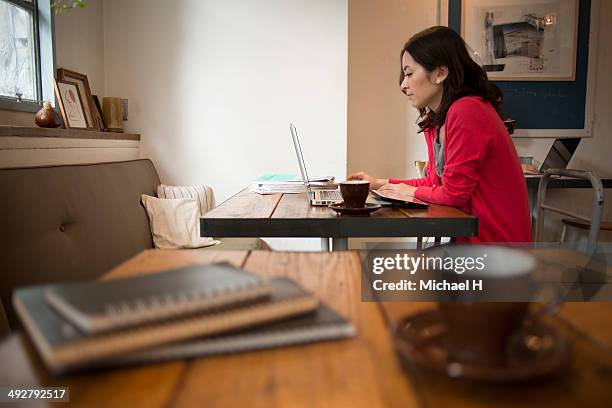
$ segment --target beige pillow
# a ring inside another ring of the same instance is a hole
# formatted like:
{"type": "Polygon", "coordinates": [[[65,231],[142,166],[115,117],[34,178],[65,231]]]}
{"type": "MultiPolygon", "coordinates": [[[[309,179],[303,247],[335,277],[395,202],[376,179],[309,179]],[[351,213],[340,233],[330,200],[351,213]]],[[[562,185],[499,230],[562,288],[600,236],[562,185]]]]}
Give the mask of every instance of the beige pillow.
{"type": "Polygon", "coordinates": [[[189,198],[196,199],[199,205],[200,212],[201,216],[214,208],[214,195],[211,187],[204,185],[182,186],[171,186],[162,184],[157,187],[157,196],[160,198],[172,199],[185,198],[189,198]]]}
{"type": "Polygon", "coordinates": [[[141,200],[146,209],[149,218],[152,237],[156,248],[162,249],[195,248],[204,247],[220,243],[211,238],[202,238],[199,233],[200,209],[197,200],[189,198],[179,199],[166,199],[154,197],[142,194],[141,200]]]}

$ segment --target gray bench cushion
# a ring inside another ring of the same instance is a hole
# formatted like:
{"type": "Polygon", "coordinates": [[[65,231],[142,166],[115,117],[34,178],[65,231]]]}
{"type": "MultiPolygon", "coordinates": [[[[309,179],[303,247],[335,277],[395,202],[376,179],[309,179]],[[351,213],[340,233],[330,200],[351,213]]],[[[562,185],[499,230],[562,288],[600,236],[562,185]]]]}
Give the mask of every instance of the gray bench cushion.
{"type": "MultiPolygon", "coordinates": [[[[148,218],[141,201],[141,194],[155,196],[160,181],[156,170],[150,159],[107,163],[0,169],[0,195],[2,202],[0,213],[0,300],[4,305],[9,322],[15,328],[17,322],[11,300],[12,291],[17,287],[35,284],[97,278],[120,263],[130,258],[143,250],[153,248],[148,218]]],[[[262,240],[255,238],[221,238],[221,244],[198,250],[219,250],[228,249],[239,250],[270,249],[262,240]]],[[[2,331],[2,319],[0,319],[0,336],[2,331]]]]}
{"type": "Polygon", "coordinates": [[[15,322],[10,297],[14,287],[51,281],[62,281],[94,278],[145,249],[153,247],[147,215],[140,203],[141,194],[156,195],[156,188],[160,181],[152,162],[148,160],[131,161],[110,163],[5,169],[0,169],[0,194],[2,198],[0,246],[1,250],[0,265],[1,280],[0,295],[10,322],[15,322]]]}

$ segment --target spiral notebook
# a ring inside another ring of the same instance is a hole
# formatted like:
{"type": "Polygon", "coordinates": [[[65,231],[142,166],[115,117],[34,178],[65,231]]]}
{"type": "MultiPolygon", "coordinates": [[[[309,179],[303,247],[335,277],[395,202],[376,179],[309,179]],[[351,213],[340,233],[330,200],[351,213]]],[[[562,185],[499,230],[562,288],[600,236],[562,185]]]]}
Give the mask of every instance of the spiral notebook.
{"type": "Polygon", "coordinates": [[[273,289],[264,279],[226,263],[194,265],[153,274],[102,281],[93,281],[55,285],[45,289],[44,296],[49,305],[83,332],[87,334],[92,334],[110,331],[135,325],[213,309],[237,303],[250,301],[270,296],[273,289]]]}
{"type": "Polygon", "coordinates": [[[88,336],[80,332],[45,302],[44,293],[51,287],[41,286],[18,289],[14,292],[13,301],[16,311],[44,362],[50,370],[56,373],[92,365],[101,361],[115,356],[148,349],[168,343],[203,337],[270,323],[312,312],[318,308],[319,301],[288,278],[278,278],[269,280],[272,290],[270,298],[247,304],[242,304],[179,318],[150,323],[126,329],[88,336]]]}
{"type": "Polygon", "coordinates": [[[321,304],[315,312],[299,316],[286,320],[231,333],[173,343],[138,352],[132,353],[101,361],[98,367],[109,367],[140,364],[187,358],[202,357],[224,354],[231,354],[280,347],[284,347],[315,342],[335,340],[353,337],[356,333],[354,326],[326,305],[321,304]]]}

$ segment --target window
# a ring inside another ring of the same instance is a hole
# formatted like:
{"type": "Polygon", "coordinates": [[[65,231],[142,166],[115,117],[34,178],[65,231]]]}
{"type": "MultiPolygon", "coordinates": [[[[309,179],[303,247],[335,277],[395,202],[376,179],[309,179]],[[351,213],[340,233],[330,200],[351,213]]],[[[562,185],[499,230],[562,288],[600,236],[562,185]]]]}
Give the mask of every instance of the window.
{"type": "Polygon", "coordinates": [[[52,80],[54,71],[53,54],[52,17],[51,13],[50,0],[0,0],[0,109],[7,109],[29,111],[37,111],[40,107],[40,101],[53,98],[52,80]]]}

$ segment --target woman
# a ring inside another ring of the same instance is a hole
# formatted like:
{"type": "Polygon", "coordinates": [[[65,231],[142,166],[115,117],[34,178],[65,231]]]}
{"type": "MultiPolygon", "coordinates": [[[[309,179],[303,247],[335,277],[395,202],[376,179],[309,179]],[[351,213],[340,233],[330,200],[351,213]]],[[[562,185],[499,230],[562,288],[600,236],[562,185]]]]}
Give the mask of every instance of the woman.
{"type": "Polygon", "coordinates": [[[428,148],[427,177],[407,180],[379,179],[362,172],[351,174],[348,178],[369,180],[371,188],[408,194],[427,202],[456,207],[479,218],[478,235],[460,241],[479,242],[531,242],[531,219],[528,205],[526,184],[516,150],[500,116],[499,102],[501,98],[500,90],[489,82],[483,69],[471,59],[463,40],[455,31],[446,27],[432,27],[413,36],[404,46],[401,56],[400,89],[408,96],[410,104],[420,111],[419,131],[424,133],[428,148]]]}

